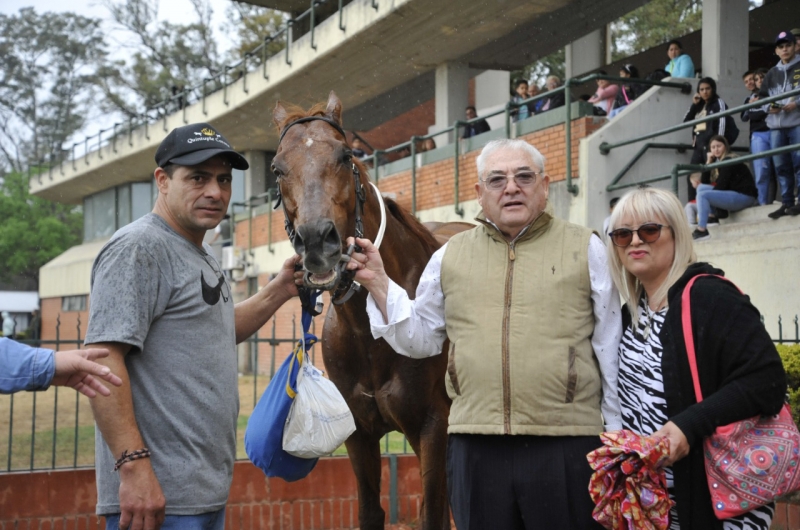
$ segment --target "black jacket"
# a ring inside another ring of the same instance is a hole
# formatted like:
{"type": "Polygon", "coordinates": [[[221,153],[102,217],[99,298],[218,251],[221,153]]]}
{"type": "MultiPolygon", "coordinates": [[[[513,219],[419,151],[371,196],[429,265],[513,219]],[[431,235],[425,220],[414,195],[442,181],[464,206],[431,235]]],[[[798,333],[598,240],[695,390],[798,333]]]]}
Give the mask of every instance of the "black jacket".
{"type": "Polygon", "coordinates": [[[548,110],[551,110],[565,105],[565,97],[563,91],[545,99],[540,112],[544,112],[548,110]]]}
{"type": "Polygon", "coordinates": [[[643,85],[638,83],[632,83],[625,85],[621,85],[615,99],[614,108],[618,108],[629,105],[632,102],[645,92],[647,88],[643,85]]]}
{"type": "MultiPolygon", "coordinates": [[[[727,109],[725,102],[718,96],[707,102],[702,100],[698,103],[692,103],[684,118],[684,122],[690,121],[696,119],[705,106],[707,116],[718,113],[727,109]]],[[[701,133],[696,133],[693,128],[692,134],[694,139],[701,135],[706,140],[712,136],[717,134],[725,136],[726,119],[717,119],[706,122],[706,130],[701,133]]]]}
{"type": "Polygon", "coordinates": [[[733,191],[754,197],[758,196],[757,189],[751,172],[745,163],[741,163],[730,166],[719,168],[715,187],[715,191],[733,191]]]}
{"type": "Polygon", "coordinates": [[[464,126],[462,138],[469,138],[481,134],[490,130],[490,127],[484,118],[478,121],[464,126]]]}
{"type": "MultiPolygon", "coordinates": [[[[750,133],[768,131],[769,129],[766,123],[767,112],[761,107],[754,107],[752,108],[741,112],[740,116],[743,122],[749,122],[750,133]]],[[[757,93],[753,93],[744,100],[744,104],[750,103],[752,97],[757,95],[757,93]]]]}
{"type": "MultiPolygon", "coordinates": [[[[714,515],[705,474],[702,441],[718,427],[758,415],[774,415],[782,408],[786,389],[786,375],[776,349],[760,320],[759,311],[732,284],[716,278],[701,278],[694,284],[691,295],[692,321],[700,383],[704,398],[701,404],[696,402],[681,325],[681,296],[686,283],[696,275],[706,273],[722,275],[722,271],[704,263],[694,263],[670,289],[668,295],[669,307],[659,337],[663,348],[662,369],[668,417],[684,432],[691,448],[688,455],[673,465],[676,501],[681,530],[721,530],[723,525],[714,515]]],[[[631,319],[629,311],[623,311],[624,325],[630,325],[631,319]]]]}

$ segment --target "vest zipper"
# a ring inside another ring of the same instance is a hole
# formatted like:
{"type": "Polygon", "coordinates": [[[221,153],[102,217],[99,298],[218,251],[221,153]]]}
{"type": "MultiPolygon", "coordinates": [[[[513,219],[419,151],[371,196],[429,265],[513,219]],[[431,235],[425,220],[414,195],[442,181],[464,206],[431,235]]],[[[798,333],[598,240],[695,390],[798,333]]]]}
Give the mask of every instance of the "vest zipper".
{"type": "Polygon", "coordinates": [[[505,285],[502,349],[503,394],[503,404],[504,434],[511,434],[511,427],[510,412],[511,404],[509,340],[510,328],[509,324],[511,305],[513,278],[515,259],[514,243],[509,243],[509,262],[505,285]]]}

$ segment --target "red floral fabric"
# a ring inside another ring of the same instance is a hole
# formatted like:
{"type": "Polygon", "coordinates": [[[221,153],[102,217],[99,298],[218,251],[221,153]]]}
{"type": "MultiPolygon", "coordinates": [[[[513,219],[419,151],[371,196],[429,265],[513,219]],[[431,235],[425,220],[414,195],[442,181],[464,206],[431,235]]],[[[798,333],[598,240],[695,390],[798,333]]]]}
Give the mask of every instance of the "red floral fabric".
{"type": "Polygon", "coordinates": [[[674,503],[669,498],[663,466],[669,455],[669,439],[661,437],[643,436],[628,430],[604,432],[600,437],[604,445],[588,454],[587,459],[594,472],[590,480],[589,492],[596,506],[593,512],[593,518],[609,530],[667,530],[669,525],[669,512],[674,503]]]}

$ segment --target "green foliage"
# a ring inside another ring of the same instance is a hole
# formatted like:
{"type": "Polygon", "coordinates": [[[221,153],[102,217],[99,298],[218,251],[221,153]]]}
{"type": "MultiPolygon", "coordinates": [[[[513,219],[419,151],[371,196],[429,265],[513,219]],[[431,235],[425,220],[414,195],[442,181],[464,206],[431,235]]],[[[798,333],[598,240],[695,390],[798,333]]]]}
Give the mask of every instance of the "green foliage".
{"type": "Polygon", "coordinates": [[[795,422],[800,426],[800,344],[790,345],[778,344],[777,348],[785,369],[787,377],[789,400],[795,422]]]}
{"type": "Polygon", "coordinates": [[[80,244],[82,231],[83,217],[79,209],[74,206],[55,203],[29,195],[27,174],[11,173],[6,175],[0,190],[0,219],[4,219],[0,226],[0,280],[8,280],[14,277],[21,277],[34,280],[38,285],[38,275],[40,267],[74,245],[80,244]]]}
{"type": "Polygon", "coordinates": [[[625,15],[611,25],[612,60],[615,61],[646,50],[697,30],[702,27],[702,0],[653,0],[625,15]]]}
{"type": "MultiPolygon", "coordinates": [[[[228,53],[227,62],[232,63],[238,62],[245,54],[255,49],[263,42],[265,37],[277,33],[285,21],[286,16],[278,11],[258,6],[233,1],[226,10],[227,22],[223,27],[223,31],[230,35],[235,35],[235,45],[228,53]]],[[[285,48],[285,38],[280,38],[271,42],[267,45],[266,56],[269,57],[277,53],[285,48]]],[[[251,64],[261,64],[262,53],[257,53],[251,59],[251,64]]]]}
{"type": "Polygon", "coordinates": [[[71,13],[38,13],[28,6],[11,15],[0,14],[0,175],[4,171],[18,171],[54,152],[58,153],[66,140],[84,126],[93,99],[94,87],[94,66],[105,57],[106,52],[99,20],[87,18],[71,13]]]}

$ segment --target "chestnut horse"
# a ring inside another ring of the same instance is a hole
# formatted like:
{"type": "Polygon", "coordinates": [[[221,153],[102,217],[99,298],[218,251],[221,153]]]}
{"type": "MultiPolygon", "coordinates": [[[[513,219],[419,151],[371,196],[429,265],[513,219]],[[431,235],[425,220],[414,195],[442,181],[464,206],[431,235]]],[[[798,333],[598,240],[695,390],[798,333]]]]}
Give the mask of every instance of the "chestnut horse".
{"type": "Polygon", "coordinates": [[[383,340],[373,339],[366,309],[366,289],[353,293],[352,278],[342,265],[347,259],[345,244],[347,237],[360,234],[374,242],[384,219],[385,231],[380,249],[387,274],[413,297],[420,276],[430,257],[440,244],[424,226],[390,199],[382,199],[367,177],[364,166],[353,156],[341,126],[342,105],[332,91],[326,104],[318,104],[307,111],[278,102],[272,115],[282,137],[273,164],[286,219],[286,227],[295,250],[302,256],[306,287],[331,291],[332,304],[328,307],[323,330],[322,353],[329,376],[346,400],[354,416],[357,429],[345,443],[358,485],[360,529],[365,530],[384,529],[385,513],[380,504],[381,461],[380,440],[390,431],[402,431],[419,459],[423,493],[420,528],[427,530],[450,529],[445,466],[449,404],[444,382],[447,360],[445,355],[419,360],[399,355],[383,340]]]}

